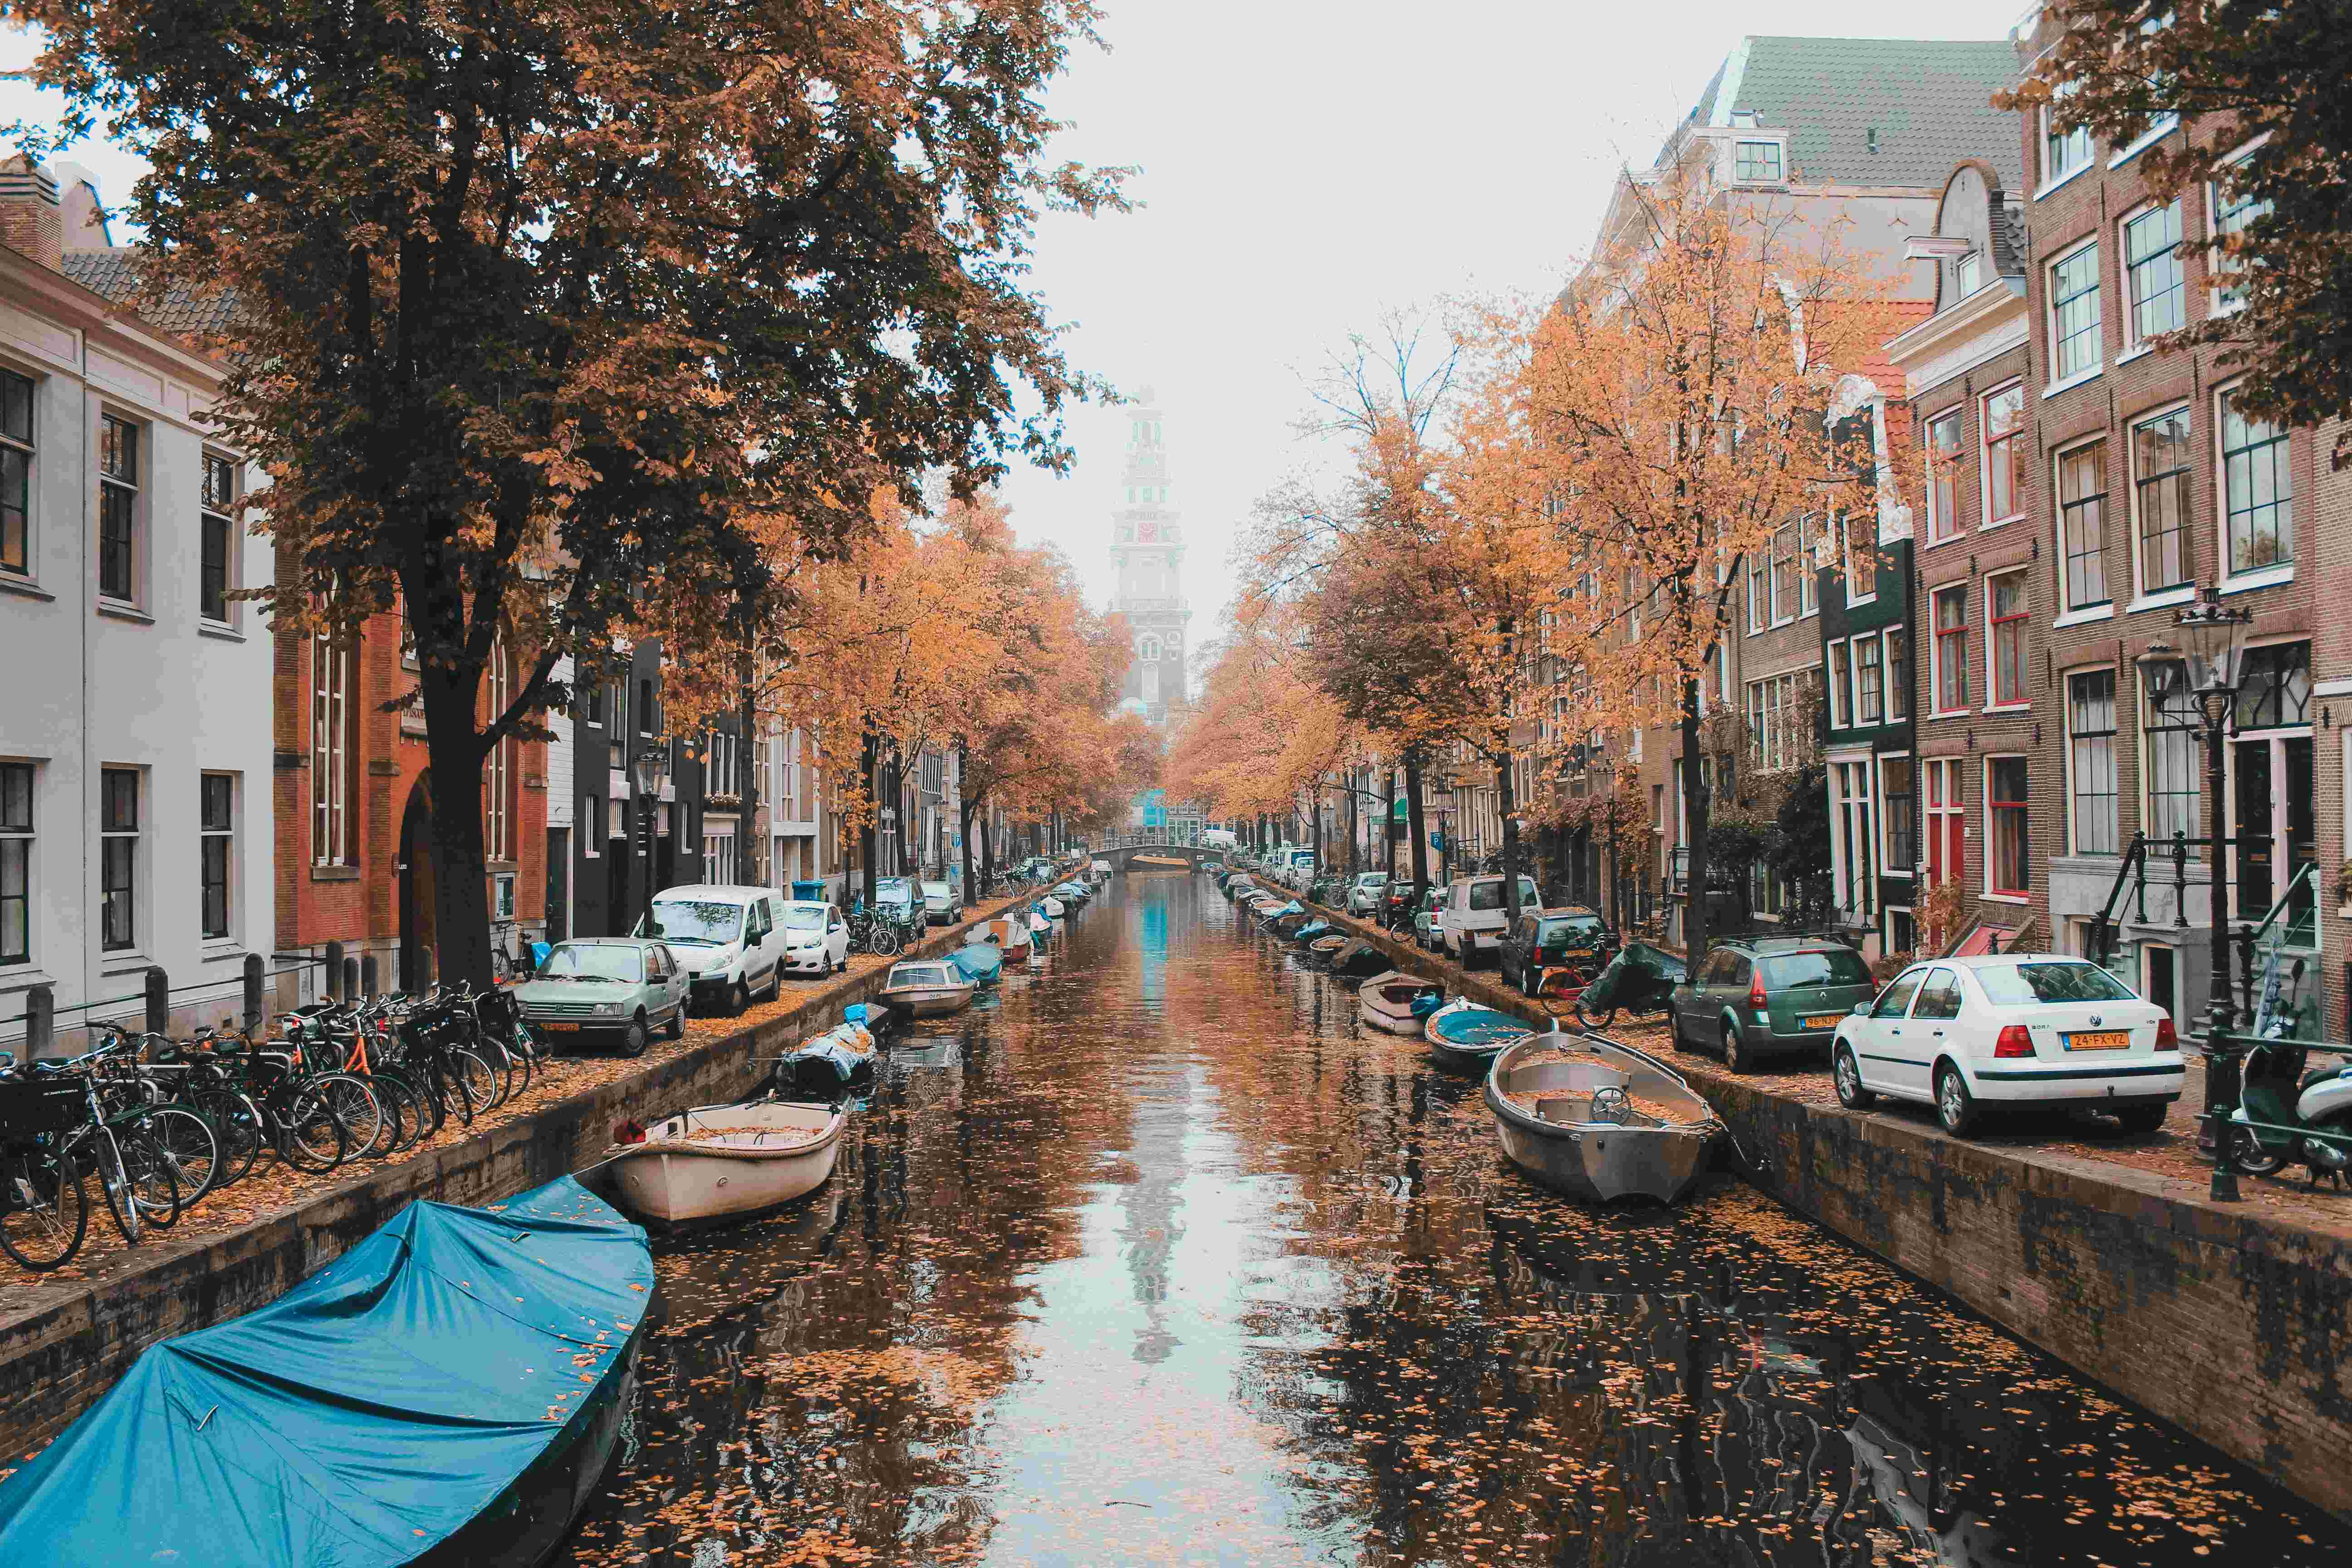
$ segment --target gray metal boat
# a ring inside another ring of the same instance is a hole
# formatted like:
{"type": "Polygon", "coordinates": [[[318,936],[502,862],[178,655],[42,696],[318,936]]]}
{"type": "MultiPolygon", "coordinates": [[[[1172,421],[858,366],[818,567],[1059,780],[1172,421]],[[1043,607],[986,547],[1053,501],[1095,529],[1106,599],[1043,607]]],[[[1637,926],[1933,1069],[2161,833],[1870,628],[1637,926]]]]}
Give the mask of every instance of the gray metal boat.
{"type": "Polygon", "coordinates": [[[1671,1204],[1685,1193],[1706,1168],[1709,1149],[1723,1127],[1710,1105],[1676,1073],[1648,1054],[1597,1036],[1552,1032],[1513,1045],[1496,1057],[1484,1091],[1505,1155],[1537,1179],[1568,1194],[1600,1203],[1633,1196],[1671,1204]]]}

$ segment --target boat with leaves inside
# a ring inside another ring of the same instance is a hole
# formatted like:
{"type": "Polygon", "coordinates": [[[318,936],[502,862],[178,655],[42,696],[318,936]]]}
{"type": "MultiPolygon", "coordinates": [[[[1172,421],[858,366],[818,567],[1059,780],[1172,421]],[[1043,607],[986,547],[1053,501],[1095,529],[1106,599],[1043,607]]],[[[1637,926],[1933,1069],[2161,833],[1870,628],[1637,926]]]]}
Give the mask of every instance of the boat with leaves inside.
{"type": "Polygon", "coordinates": [[[815,1190],[833,1173],[846,1115],[838,1105],[773,1099],[695,1108],[646,1127],[625,1123],[615,1134],[624,1151],[614,1158],[614,1181],[623,1206],[633,1214],[670,1226],[739,1217],[792,1203],[815,1190]]]}
{"type": "Polygon", "coordinates": [[[1392,970],[1369,979],[1359,988],[1360,1016],[1368,1026],[1384,1032],[1412,1037],[1422,1037],[1424,1020],[1444,1000],[1443,985],[1392,970]]]}
{"type": "Polygon", "coordinates": [[[1551,1032],[1523,1040],[1502,1050],[1492,1065],[1484,1091],[1503,1153],[1535,1179],[1565,1194],[1598,1203],[1632,1197],[1670,1204],[1685,1194],[1704,1172],[1723,1125],[1709,1103],[1670,1067],[1645,1052],[1597,1035],[1551,1032]]]}
{"type": "Polygon", "coordinates": [[[1457,1070],[1483,1072],[1501,1051],[1536,1035],[1535,1027],[1517,1016],[1459,998],[1430,1013],[1423,1020],[1423,1034],[1440,1064],[1457,1070]]]}
{"type": "Polygon", "coordinates": [[[961,1011],[971,1004],[976,988],[973,981],[958,967],[943,960],[929,959],[896,963],[877,994],[895,1010],[913,1018],[941,1016],[961,1011]]]}

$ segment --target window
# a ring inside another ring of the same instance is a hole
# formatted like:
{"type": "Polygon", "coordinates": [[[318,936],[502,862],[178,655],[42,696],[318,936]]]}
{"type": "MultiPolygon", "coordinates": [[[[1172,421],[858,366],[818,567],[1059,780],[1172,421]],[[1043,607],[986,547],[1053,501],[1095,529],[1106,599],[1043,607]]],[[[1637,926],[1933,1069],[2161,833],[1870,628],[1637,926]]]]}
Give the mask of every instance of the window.
{"type": "Polygon", "coordinates": [[[140,773],[132,769],[102,769],[101,773],[101,945],[106,952],[134,949],[138,938],[137,884],[140,815],[140,773]]]}
{"type": "Polygon", "coordinates": [[[1816,568],[1817,538],[1814,520],[1808,516],[1801,519],[1796,528],[1797,550],[1794,564],[1800,616],[1811,616],[1819,614],[1819,584],[1816,568]]]}
{"type": "Polygon", "coordinates": [[[207,452],[203,456],[200,502],[200,543],[199,610],[204,619],[225,623],[229,619],[227,593],[232,586],[232,543],[236,531],[231,514],[236,501],[236,468],[232,459],[207,452]]]}
{"type": "Polygon", "coordinates": [[[1929,420],[1927,435],[1929,540],[1931,543],[1954,537],[1958,530],[1958,480],[1962,439],[1960,409],[1952,409],[1929,420]]]}
{"type": "Polygon", "coordinates": [[[2237,388],[2220,395],[2221,451],[2228,542],[2228,574],[2234,575],[2294,563],[2293,480],[2286,431],[2269,422],[2247,416],[2241,408],[2237,388]]]}
{"type": "Polygon", "coordinates": [[[110,416],[101,419],[100,463],[100,483],[99,530],[100,593],[102,596],[125,601],[134,600],[137,590],[135,546],[139,486],[139,426],[110,416]]]}
{"type": "MultiPolygon", "coordinates": [[[[516,741],[510,733],[492,746],[484,769],[485,859],[494,864],[516,859],[513,828],[516,741]]],[[[493,647],[488,671],[488,711],[492,723],[504,714],[513,701],[515,677],[514,658],[502,643],[493,647]]]]}
{"type": "Polygon", "coordinates": [[[2113,855],[2120,844],[2116,761],[2116,671],[2108,668],[2074,673],[2067,678],[2069,750],[2072,798],[2073,852],[2081,855],[2113,855]]]}
{"type": "Polygon", "coordinates": [[[1782,156],[1780,142],[1766,141],[1742,141],[1737,143],[1735,161],[1735,178],[1741,182],[1780,182],[1782,177],[1782,156]]]}
{"type": "Polygon", "coordinates": [[[1982,468],[1987,526],[1998,525],[2021,515],[2023,506],[2021,483],[2023,446],[2021,437],[2024,424],[2024,392],[2021,384],[1994,392],[1983,399],[1982,416],[1983,443],[1982,468]]]}
{"type": "Polygon", "coordinates": [[[1865,518],[1833,514],[1829,526],[1834,531],[1838,557],[1844,570],[1846,599],[1850,606],[1875,597],[1878,560],[1874,524],[1865,518]]]}
{"type": "Polygon", "coordinates": [[[1990,659],[1989,706],[2021,704],[2027,700],[2026,682],[2028,594],[2025,572],[2021,570],[1986,579],[1990,659]]]}
{"type": "Polygon", "coordinates": [[[1939,758],[1925,760],[1927,839],[1927,881],[1932,885],[1965,877],[1963,777],[1962,763],[1959,758],[1939,758]]]}
{"type": "Polygon", "coordinates": [[[24,762],[0,763],[0,966],[30,963],[30,860],[33,838],[33,764],[24,762]]]}
{"type": "Polygon", "coordinates": [[[2049,271],[2050,357],[2054,382],[2063,383],[2101,368],[2102,352],[2098,246],[2093,240],[2053,263],[2049,271]]]}
{"type": "Polygon", "coordinates": [[[33,453],[33,383],[29,378],[0,369],[0,571],[24,574],[30,574],[29,509],[29,473],[33,453]]]}
{"type": "Polygon", "coordinates": [[[2185,672],[2179,661],[2171,661],[2171,678],[2165,687],[2169,695],[2162,703],[2148,702],[2143,690],[2143,731],[2147,796],[2146,830],[2152,840],[2169,840],[2177,835],[2196,837],[2201,834],[2200,764],[2202,723],[2196,701],[2185,691],[2185,672]]]}
{"type": "Polygon", "coordinates": [[[1964,584],[1937,590],[1933,596],[1935,639],[1934,651],[1935,711],[1954,712],[1967,708],[1969,699],[1966,589],[1964,584]]]}
{"type": "Polygon", "coordinates": [[[2177,200],[2159,207],[2150,207],[2125,219],[2122,226],[2127,334],[2131,346],[2146,346],[2157,336],[2186,325],[2185,271],[2178,250],[2181,237],[2180,210],[2177,200]]]}
{"type": "Polygon", "coordinates": [[[2069,611],[2110,603],[2104,570],[2104,507],[2106,486],[2104,439],[2062,452],[2056,459],[2059,500],[2059,546],[2063,566],[2064,605],[2069,611]]]}
{"type": "Polygon", "coordinates": [[[1889,875],[1908,876],[1916,860],[1917,806],[1913,760],[1907,755],[1890,755],[1880,758],[1884,866],[1889,875]]]}
{"type": "MultiPolygon", "coordinates": [[[[2245,234],[2252,224],[2272,212],[2272,203],[2247,195],[2237,178],[2227,174],[2208,186],[2208,210],[2212,216],[2214,237],[2224,244],[2217,246],[2210,269],[2217,279],[2241,272],[2249,263],[2243,254],[2231,254],[2226,245],[2232,237],[2245,234]]],[[[2233,310],[2244,303],[2242,291],[2224,282],[2216,287],[2215,310],[2233,310]]],[[[2231,159],[2232,166],[2242,167],[2258,149],[2252,146],[2231,159]]]]}
{"type": "Polygon", "coordinates": [[[1982,285],[1983,252],[1972,251],[1958,258],[1955,265],[1955,299],[1965,299],[1970,296],[1982,285]]]}
{"type": "Polygon", "coordinates": [[[1806,669],[1752,681],[1747,687],[1748,719],[1750,734],[1750,764],[1767,773],[1798,764],[1802,756],[1810,716],[1807,700],[1817,693],[1818,669],[1806,669]]]}
{"type": "Polygon", "coordinates": [[[1911,681],[1906,628],[1892,626],[1884,633],[1887,678],[1887,718],[1891,723],[1908,720],[1910,713],[1909,700],[1911,681]]]}
{"type": "Polygon", "coordinates": [[[2237,694],[2236,729],[2241,731],[2305,726],[2310,722],[2307,706],[2310,694],[2309,646],[2307,642],[2266,645],[2246,649],[2237,694]]]}
{"type": "Polygon", "coordinates": [[[1766,630],[1769,620],[1769,553],[1760,552],[1750,554],[1748,584],[1748,626],[1751,633],[1766,630]]]}
{"type": "Polygon", "coordinates": [[[1854,721],[1857,725],[1875,725],[1884,721],[1882,649],[1880,640],[1874,637],[1864,637],[1853,639],[1854,721]]]}
{"type": "Polygon", "coordinates": [[[2189,411],[2184,406],[2135,424],[2131,432],[2135,509],[2138,543],[2139,592],[2146,595],[2187,584],[2191,580],[2187,544],[2189,510],[2190,461],[2189,411]]]}
{"type": "Polygon", "coordinates": [[[1771,555],[1771,605],[1772,623],[1777,626],[1797,619],[1799,612],[1797,558],[1798,531],[1793,524],[1778,529],[1773,537],[1771,555]]]}
{"type": "Polygon", "coordinates": [[[1847,700],[1849,674],[1849,649],[1846,642],[1841,641],[1828,645],[1828,667],[1829,725],[1834,729],[1846,728],[1849,721],[1849,707],[1847,700]]]}
{"type": "Polygon", "coordinates": [[[225,939],[232,935],[232,870],[234,866],[235,778],[232,774],[206,773],[200,776],[200,880],[201,933],[205,939],[225,939]]]}
{"type": "Polygon", "coordinates": [[[1990,851],[1988,858],[1989,892],[2001,897],[2024,897],[2030,887],[2030,852],[2028,810],[2028,759],[2018,756],[1988,758],[1986,763],[1987,803],[1990,851]]]}
{"type": "MultiPolygon", "coordinates": [[[[2092,157],[2092,137],[2087,126],[2061,131],[2050,105],[2042,109],[2042,180],[2046,187],[2088,166],[2092,157]]],[[[2068,96],[2076,85],[2070,82],[2059,89],[2060,96],[2068,96]]]]}
{"type": "Polygon", "coordinates": [[[1874,867],[1877,841],[1872,826],[1871,765],[1868,762],[1836,763],[1828,770],[1832,808],[1832,859],[1836,905],[1843,920],[1851,924],[1874,923],[1875,907],[1874,867]]]}
{"type": "Polygon", "coordinates": [[[313,637],[310,764],[312,861],[319,866],[347,866],[356,864],[353,806],[356,795],[356,651],[323,632],[313,637]]]}

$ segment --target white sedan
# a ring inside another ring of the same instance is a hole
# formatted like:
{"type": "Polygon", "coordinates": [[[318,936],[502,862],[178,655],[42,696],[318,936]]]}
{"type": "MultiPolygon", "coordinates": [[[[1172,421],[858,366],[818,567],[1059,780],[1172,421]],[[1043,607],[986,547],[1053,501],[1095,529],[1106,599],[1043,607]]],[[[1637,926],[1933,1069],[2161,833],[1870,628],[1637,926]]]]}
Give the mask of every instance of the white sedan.
{"type": "Polygon", "coordinates": [[[1868,1106],[1877,1095],[1933,1105],[1944,1129],[1958,1137],[1972,1131],[1983,1102],[2070,1102],[2114,1113],[2127,1132],[2153,1132],[2184,1090],[2185,1066],[2173,1022],[2162,1008],[2142,1000],[2107,972],[2081,959],[2052,954],[2002,954],[1925,962],[1905,970],[1876,998],[1840,1022],[1833,1037],[1832,1060],[1838,1099],[1851,1110],[1868,1106]]]}
{"type": "Polygon", "coordinates": [[[782,923],[785,951],[782,967],[792,973],[827,975],[846,968],[849,946],[846,923],[836,906],[829,902],[801,900],[784,903],[782,923]]]}

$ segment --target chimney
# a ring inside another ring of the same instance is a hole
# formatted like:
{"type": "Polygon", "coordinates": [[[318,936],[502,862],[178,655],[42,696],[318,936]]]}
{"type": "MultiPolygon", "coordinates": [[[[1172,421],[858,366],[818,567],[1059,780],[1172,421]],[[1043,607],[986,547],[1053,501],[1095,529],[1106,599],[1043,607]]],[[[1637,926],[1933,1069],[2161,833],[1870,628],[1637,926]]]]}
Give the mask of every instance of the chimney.
{"type": "Polygon", "coordinates": [[[63,230],[58,186],[49,172],[27,154],[20,153],[0,160],[0,242],[53,270],[62,270],[63,230]]]}
{"type": "Polygon", "coordinates": [[[112,248],[114,245],[107,215],[100,200],[96,175],[86,167],[74,162],[59,161],[49,166],[58,191],[64,249],[68,251],[112,248]]]}

